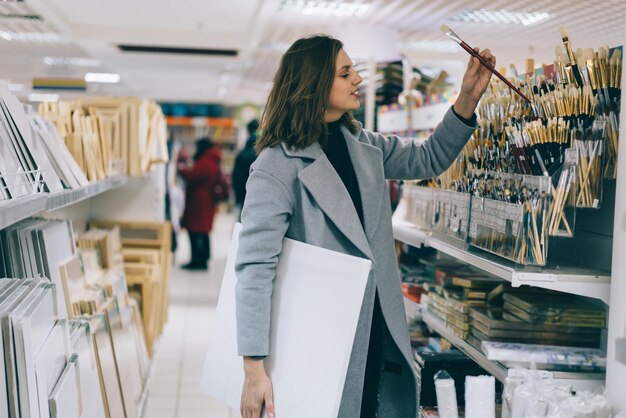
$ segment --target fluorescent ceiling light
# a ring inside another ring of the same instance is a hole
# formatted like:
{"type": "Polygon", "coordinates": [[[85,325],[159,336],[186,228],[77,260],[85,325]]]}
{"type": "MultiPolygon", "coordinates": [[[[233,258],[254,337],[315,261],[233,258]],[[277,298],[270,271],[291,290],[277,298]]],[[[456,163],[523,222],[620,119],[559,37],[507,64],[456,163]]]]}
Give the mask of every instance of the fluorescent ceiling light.
{"type": "Polygon", "coordinates": [[[404,42],[399,44],[399,49],[408,49],[425,51],[436,52],[456,52],[461,50],[459,45],[448,40],[416,40],[404,42]]]}
{"type": "Polygon", "coordinates": [[[8,31],[2,30],[4,31],[0,31],[0,38],[9,41],[39,42],[55,42],[59,43],[64,42],[68,42],[66,37],[56,33],[52,32],[22,32],[8,31]]]}
{"type": "Polygon", "coordinates": [[[7,84],[9,91],[13,92],[17,92],[22,91],[25,89],[25,85],[24,84],[16,83],[9,83],[7,84]]]}
{"type": "Polygon", "coordinates": [[[285,52],[291,45],[291,44],[284,42],[280,42],[262,41],[259,45],[260,48],[266,50],[280,52],[285,52]]]}
{"type": "Polygon", "coordinates": [[[32,102],[56,102],[60,99],[58,94],[46,94],[36,93],[32,93],[28,95],[28,100],[32,102]]]}
{"type": "Polygon", "coordinates": [[[86,73],[84,78],[86,82],[99,83],[119,83],[121,78],[120,74],[112,73],[86,73]]]}
{"type": "Polygon", "coordinates": [[[535,12],[515,11],[497,10],[479,9],[477,10],[466,10],[452,17],[451,20],[472,23],[490,23],[517,24],[527,26],[546,20],[550,17],[550,14],[546,12],[535,12]]]}
{"type": "Polygon", "coordinates": [[[284,11],[299,12],[308,15],[331,16],[362,16],[369,8],[371,4],[360,2],[350,2],[339,0],[330,1],[310,0],[282,0],[279,7],[279,11],[284,11]]]}
{"type": "Polygon", "coordinates": [[[99,60],[91,58],[71,57],[56,57],[46,56],[43,60],[44,64],[51,66],[59,66],[68,67],[72,66],[79,67],[98,67],[101,63],[99,60]]]}

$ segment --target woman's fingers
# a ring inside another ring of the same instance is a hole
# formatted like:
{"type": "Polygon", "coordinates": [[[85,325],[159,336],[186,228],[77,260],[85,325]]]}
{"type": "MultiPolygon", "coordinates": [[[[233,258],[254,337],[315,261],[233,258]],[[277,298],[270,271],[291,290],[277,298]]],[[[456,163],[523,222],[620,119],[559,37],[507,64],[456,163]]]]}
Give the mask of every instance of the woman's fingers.
{"type": "Polygon", "coordinates": [[[265,400],[265,407],[268,417],[269,418],[274,418],[275,416],[275,412],[273,398],[273,387],[271,384],[269,388],[266,392],[264,402],[265,400]]]}
{"type": "Polygon", "coordinates": [[[495,66],[496,60],[495,56],[493,55],[489,49],[485,49],[479,53],[480,56],[490,63],[495,66]]]}

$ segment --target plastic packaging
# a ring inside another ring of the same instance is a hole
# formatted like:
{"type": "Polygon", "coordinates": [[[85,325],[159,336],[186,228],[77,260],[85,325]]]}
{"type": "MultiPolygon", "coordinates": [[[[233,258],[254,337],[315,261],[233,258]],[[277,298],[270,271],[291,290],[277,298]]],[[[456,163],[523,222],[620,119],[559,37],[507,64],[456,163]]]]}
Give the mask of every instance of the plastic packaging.
{"type": "Polygon", "coordinates": [[[469,231],[469,244],[506,258],[519,264],[544,266],[547,261],[547,249],[548,211],[552,187],[549,177],[541,176],[506,174],[490,172],[476,172],[472,180],[471,223],[469,231]]]}
{"type": "Polygon", "coordinates": [[[492,376],[466,376],[465,389],[465,418],[495,418],[495,378],[492,376]]]}
{"type": "Polygon", "coordinates": [[[503,409],[502,418],[608,418],[612,416],[612,412],[606,396],[601,393],[580,391],[574,394],[569,386],[556,384],[549,373],[535,370],[510,369],[505,384],[503,395],[503,409]]]}
{"type": "Polygon", "coordinates": [[[603,150],[605,142],[606,130],[606,120],[600,119],[596,119],[593,123],[591,131],[581,132],[582,128],[578,131],[582,139],[575,141],[575,146],[578,151],[580,168],[578,172],[579,180],[579,187],[576,202],[577,207],[599,208],[602,195],[603,165],[603,150]]]}
{"type": "Polygon", "coordinates": [[[446,370],[441,370],[435,374],[434,378],[437,400],[438,410],[440,418],[458,418],[458,409],[455,386],[455,383],[446,370]]]}
{"type": "Polygon", "coordinates": [[[446,235],[463,241],[467,240],[469,230],[470,208],[470,195],[466,193],[457,192],[450,190],[437,189],[435,195],[434,218],[434,230],[442,233],[446,235]]]}
{"type": "Polygon", "coordinates": [[[411,184],[405,184],[403,187],[403,193],[407,203],[407,207],[405,216],[405,220],[417,226],[421,229],[427,231],[432,230],[434,221],[433,216],[433,212],[435,189],[411,184]]]}
{"type": "Polygon", "coordinates": [[[578,152],[574,149],[568,149],[565,153],[565,161],[560,173],[558,180],[551,192],[552,197],[548,211],[548,233],[550,236],[573,237],[574,233],[576,209],[576,199],[578,195],[578,152]]]}

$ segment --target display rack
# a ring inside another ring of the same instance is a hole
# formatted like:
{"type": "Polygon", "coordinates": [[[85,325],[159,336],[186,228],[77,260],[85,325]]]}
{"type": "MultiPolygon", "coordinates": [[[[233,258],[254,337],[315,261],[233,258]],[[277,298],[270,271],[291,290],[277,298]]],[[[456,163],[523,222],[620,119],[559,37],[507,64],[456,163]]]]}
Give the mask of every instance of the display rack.
{"type": "Polygon", "coordinates": [[[123,186],[127,181],[127,176],[119,176],[92,183],[82,188],[67,190],[55,194],[43,193],[38,193],[14,199],[4,201],[0,201],[0,229],[3,229],[22,220],[35,215],[43,211],[50,211],[66,207],[116,188],[123,186]]]}
{"type": "Polygon", "coordinates": [[[45,209],[48,195],[45,193],[38,193],[14,199],[0,201],[0,229],[3,229],[7,227],[39,212],[45,209]]]}
{"type": "Polygon", "coordinates": [[[402,203],[395,212],[393,219],[393,231],[395,239],[410,245],[418,247],[424,245],[435,249],[466,263],[472,265],[510,282],[513,287],[527,285],[599,299],[608,305],[610,294],[610,273],[588,269],[563,267],[557,269],[530,267],[523,268],[507,260],[472,247],[468,248],[466,244],[431,231],[425,231],[403,220],[402,203]]]}
{"type": "Polygon", "coordinates": [[[145,418],[145,413],[149,392],[150,385],[153,374],[155,361],[151,358],[148,369],[147,376],[144,382],[144,386],[138,407],[138,414],[137,418],[145,418]]]}
{"type": "MultiPolygon", "coordinates": [[[[501,382],[504,382],[509,369],[497,362],[488,360],[483,353],[449,330],[443,321],[426,311],[422,311],[422,316],[425,323],[449,342],[475,361],[475,362],[501,382]]],[[[561,383],[571,385],[574,391],[599,389],[604,383],[605,375],[601,373],[583,373],[561,372],[549,372],[552,378],[561,383]]]]}
{"type": "Polygon", "coordinates": [[[115,176],[96,182],[90,184],[84,187],[77,189],[66,190],[62,192],[48,195],[45,209],[48,211],[56,210],[79,202],[90,198],[105,192],[125,185],[128,180],[127,176],[115,176]]]}
{"type": "Polygon", "coordinates": [[[421,312],[420,305],[414,301],[405,297],[403,297],[406,315],[409,322],[414,321],[421,318],[421,312]]]}

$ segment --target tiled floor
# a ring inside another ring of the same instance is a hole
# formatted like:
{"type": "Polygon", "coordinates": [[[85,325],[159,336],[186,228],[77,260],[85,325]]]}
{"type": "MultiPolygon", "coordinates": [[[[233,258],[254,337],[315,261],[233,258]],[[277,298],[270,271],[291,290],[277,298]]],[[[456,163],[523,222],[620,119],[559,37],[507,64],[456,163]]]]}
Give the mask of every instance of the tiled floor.
{"type": "Polygon", "coordinates": [[[234,221],[232,216],[220,213],[216,219],[211,240],[212,255],[209,272],[192,272],[181,270],[179,266],[188,260],[189,247],[186,235],[179,236],[179,247],[170,280],[170,310],[168,322],[155,350],[153,373],[151,377],[144,418],[237,418],[239,414],[201,392],[199,386],[206,350],[210,336],[218,296],[234,221]]]}

